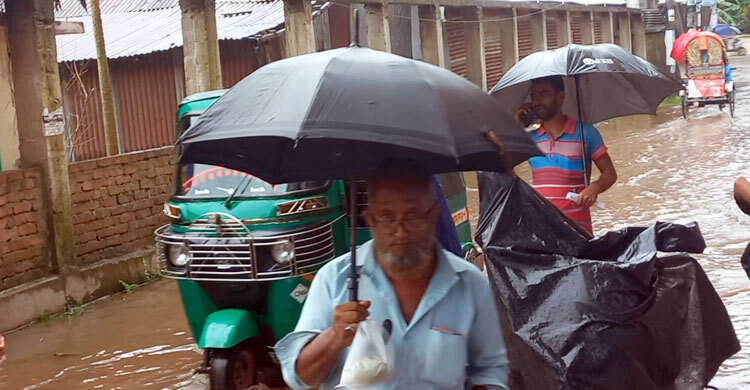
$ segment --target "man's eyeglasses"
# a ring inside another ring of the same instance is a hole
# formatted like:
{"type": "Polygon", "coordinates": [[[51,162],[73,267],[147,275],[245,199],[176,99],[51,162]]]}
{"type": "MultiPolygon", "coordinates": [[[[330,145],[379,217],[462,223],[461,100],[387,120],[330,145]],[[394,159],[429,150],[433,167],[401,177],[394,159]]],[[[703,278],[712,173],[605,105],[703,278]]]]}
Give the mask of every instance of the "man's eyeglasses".
{"type": "Polygon", "coordinates": [[[434,205],[426,211],[422,213],[414,212],[407,213],[400,221],[392,214],[377,215],[373,217],[374,225],[384,233],[389,234],[394,233],[400,224],[406,233],[412,233],[421,232],[429,228],[428,215],[435,209],[436,205],[434,205]]]}

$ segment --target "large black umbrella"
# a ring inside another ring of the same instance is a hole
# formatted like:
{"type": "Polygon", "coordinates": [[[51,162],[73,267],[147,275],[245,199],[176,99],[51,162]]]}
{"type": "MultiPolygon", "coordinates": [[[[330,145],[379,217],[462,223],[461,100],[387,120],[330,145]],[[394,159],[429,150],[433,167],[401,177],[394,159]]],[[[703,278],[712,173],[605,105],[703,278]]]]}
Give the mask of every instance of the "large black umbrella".
{"type": "MultiPolygon", "coordinates": [[[[489,92],[501,102],[502,106],[513,111],[529,98],[532,80],[549,76],[564,76],[566,95],[563,112],[585,123],[594,123],[617,117],[638,114],[654,114],[663,99],[678,92],[682,87],[678,81],[662,73],[651,63],[630,53],[620,46],[614,44],[576,45],[572,44],[557,49],[533,53],[514,65],[489,92]]],[[[584,161],[584,177],[587,168],[584,161]]]]}
{"type": "MultiPolygon", "coordinates": [[[[522,129],[496,102],[471,82],[445,69],[391,54],[355,46],[289,58],[264,66],[238,83],[201,115],[198,120],[177,142],[183,147],[179,162],[212,164],[245,171],[272,183],[278,183],[318,179],[361,178],[385,160],[395,158],[417,160],[432,173],[481,170],[505,172],[539,151],[522,129]]],[[[356,254],[352,244],[352,264],[356,254]]],[[[350,210],[352,220],[356,213],[350,210]]]]}

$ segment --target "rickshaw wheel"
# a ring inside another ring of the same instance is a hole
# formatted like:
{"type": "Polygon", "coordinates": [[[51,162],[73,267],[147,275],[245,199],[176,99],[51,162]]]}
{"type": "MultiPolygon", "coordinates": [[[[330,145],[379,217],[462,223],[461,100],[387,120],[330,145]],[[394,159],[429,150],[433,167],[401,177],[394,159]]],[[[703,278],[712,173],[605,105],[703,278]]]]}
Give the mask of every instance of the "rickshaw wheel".
{"type": "Polygon", "coordinates": [[[735,106],[735,101],[734,92],[733,92],[729,94],[729,101],[730,115],[733,119],[734,116],[735,106]]]}
{"type": "Polygon", "coordinates": [[[210,363],[210,376],[211,390],[244,390],[256,384],[257,380],[256,361],[253,350],[249,349],[246,345],[241,344],[231,349],[216,349],[210,363]]]}
{"type": "Polygon", "coordinates": [[[684,119],[687,119],[688,117],[688,113],[689,109],[687,100],[685,96],[683,94],[682,99],[682,105],[681,103],[682,108],[682,112],[684,119]]]}
{"type": "Polygon", "coordinates": [[[746,54],[746,49],[743,47],[742,47],[738,49],[737,54],[740,56],[745,56],[746,54]]]}

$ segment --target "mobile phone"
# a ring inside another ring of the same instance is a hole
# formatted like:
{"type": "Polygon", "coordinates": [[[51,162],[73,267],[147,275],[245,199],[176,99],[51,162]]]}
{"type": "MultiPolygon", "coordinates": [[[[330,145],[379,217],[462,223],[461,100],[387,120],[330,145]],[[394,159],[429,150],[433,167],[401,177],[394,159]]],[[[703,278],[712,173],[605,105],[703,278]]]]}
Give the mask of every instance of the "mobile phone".
{"type": "Polygon", "coordinates": [[[533,123],[535,119],[536,115],[534,111],[530,109],[530,111],[525,114],[524,114],[522,118],[524,127],[527,127],[533,123]]]}

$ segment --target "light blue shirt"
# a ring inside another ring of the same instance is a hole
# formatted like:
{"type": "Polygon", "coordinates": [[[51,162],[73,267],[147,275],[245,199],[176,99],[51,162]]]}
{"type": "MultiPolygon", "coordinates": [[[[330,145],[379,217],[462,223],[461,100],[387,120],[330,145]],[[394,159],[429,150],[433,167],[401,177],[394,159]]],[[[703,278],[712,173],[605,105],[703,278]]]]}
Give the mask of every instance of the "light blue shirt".
{"type": "MultiPolygon", "coordinates": [[[[475,385],[484,385],[491,389],[507,389],[508,363],[495,303],[487,280],[474,265],[440,248],[436,270],[409,324],[404,320],[392,285],[373,257],[372,239],[357,250],[357,265],[361,272],[359,283],[359,299],[371,301],[369,318],[381,321],[390,319],[393,325],[391,338],[396,356],[395,369],[389,381],[370,389],[469,389],[475,385]]],[[[348,301],[347,278],[350,266],[350,256],[346,254],[325,265],[317,274],[312,283],[296,329],[277,343],[275,349],[286,383],[294,389],[306,389],[311,387],[300,380],[296,373],[296,362],[303,347],[316,335],[331,326],[335,306],[348,301]]],[[[319,389],[332,389],[338,385],[342,368],[348,352],[347,348],[342,352],[328,377],[319,389]]]]}

